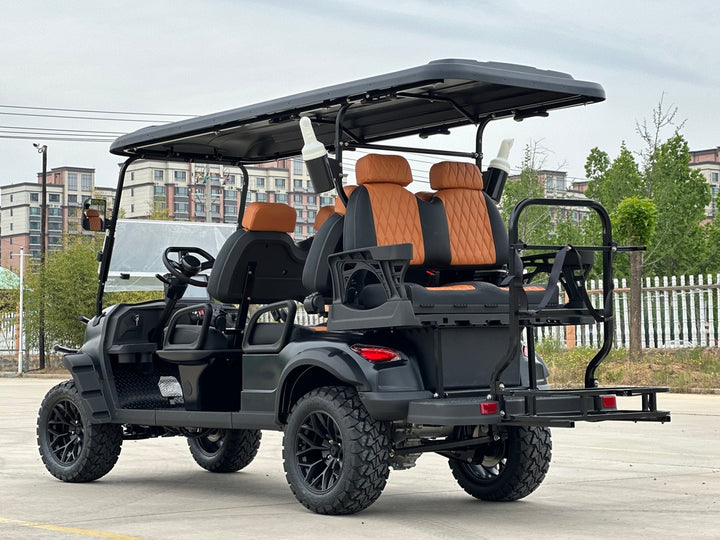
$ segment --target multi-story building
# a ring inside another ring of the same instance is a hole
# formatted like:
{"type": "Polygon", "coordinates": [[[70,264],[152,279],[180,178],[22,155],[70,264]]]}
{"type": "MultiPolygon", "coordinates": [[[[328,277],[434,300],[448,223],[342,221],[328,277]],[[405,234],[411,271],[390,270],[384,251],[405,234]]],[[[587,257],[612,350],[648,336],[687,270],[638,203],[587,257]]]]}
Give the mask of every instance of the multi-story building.
{"type": "Polygon", "coordinates": [[[718,207],[718,195],[720,192],[720,146],[713,149],[694,151],[690,152],[691,159],[689,167],[700,171],[706,179],[710,187],[712,198],[710,204],[706,207],[705,212],[708,219],[714,220],[718,207]]]}
{"type": "MultiPolygon", "coordinates": [[[[121,202],[121,215],[126,218],[144,218],[165,216],[170,219],[207,221],[232,223],[237,221],[243,174],[239,168],[214,164],[204,164],[155,161],[138,161],[129,166],[124,184],[121,202]]],[[[317,196],[312,190],[309,177],[301,158],[292,158],[247,167],[249,182],[247,202],[273,202],[289,204],[296,209],[297,219],[294,238],[300,240],[313,234],[313,226],[319,206],[334,204],[334,195],[328,194],[317,196]]]]}
{"type": "MultiPolygon", "coordinates": [[[[587,181],[573,182],[568,178],[566,171],[537,170],[538,180],[544,188],[544,196],[549,198],[570,199],[586,199],[584,192],[587,188],[587,181]]],[[[568,207],[559,209],[553,212],[553,219],[556,224],[559,220],[570,221],[578,225],[590,214],[590,210],[582,207],[568,207]]],[[[518,180],[521,175],[512,175],[508,177],[508,181],[518,180]]]]}
{"type": "MultiPolygon", "coordinates": [[[[3,186],[0,202],[0,223],[2,227],[0,234],[0,258],[3,267],[14,269],[19,268],[18,254],[21,247],[34,258],[39,258],[41,245],[41,212],[42,174],[39,172],[37,183],[26,182],[3,186]]],[[[63,233],[76,233],[81,230],[82,204],[85,199],[97,194],[94,187],[95,177],[95,169],[72,167],[61,167],[48,170],[46,179],[47,211],[46,244],[48,251],[61,249],[63,233]]],[[[102,196],[109,199],[108,204],[112,203],[113,191],[103,190],[102,196]]]]}

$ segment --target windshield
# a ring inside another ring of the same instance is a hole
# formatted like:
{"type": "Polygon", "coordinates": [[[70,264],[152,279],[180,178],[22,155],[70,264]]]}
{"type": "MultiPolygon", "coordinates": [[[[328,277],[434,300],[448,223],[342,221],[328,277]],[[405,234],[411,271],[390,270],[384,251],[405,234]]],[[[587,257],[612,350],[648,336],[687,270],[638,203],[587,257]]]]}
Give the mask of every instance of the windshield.
{"type": "Polygon", "coordinates": [[[175,221],[120,219],[117,224],[112,259],[105,291],[109,292],[124,291],[151,291],[164,289],[162,282],[156,278],[156,274],[165,274],[167,270],[162,261],[162,253],[168,246],[199,247],[216,257],[224,242],[236,229],[235,224],[206,223],[175,221]]]}

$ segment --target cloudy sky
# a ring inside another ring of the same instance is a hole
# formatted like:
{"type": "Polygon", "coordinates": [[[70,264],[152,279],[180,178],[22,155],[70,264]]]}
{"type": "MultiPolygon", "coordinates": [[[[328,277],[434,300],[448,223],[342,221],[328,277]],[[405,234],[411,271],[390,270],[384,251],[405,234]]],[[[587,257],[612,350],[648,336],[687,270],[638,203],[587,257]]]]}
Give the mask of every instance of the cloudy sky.
{"type": "MultiPolygon", "coordinates": [[[[635,131],[636,122],[649,117],[664,92],[666,104],[677,105],[679,119],[687,119],[683,131],[692,149],[720,147],[720,3],[715,0],[676,1],[658,0],[491,1],[477,0],[370,0],[362,1],[324,0],[182,0],[68,1],[64,2],[0,0],[0,59],[0,185],[34,180],[42,162],[31,143],[48,144],[48,167],[75,166],[96,168],[98,185],[115,185],[118,159],[108,154],[108,142],[74,142],[54,140],[49,136],[72,130],[110,134],[128,132],[159,121],[184,118],[161,115],[202,115],[328,85],[411,67],[439,58],[459,58],[516,63],[571,73],[575,78],[602,83],[609,98],[603,104],[555,112],[549,118],[491,123],[485,134],[489,155],[505,136],[517,139],[510,163],[519,166],[523,145],[536,141],[547,150],[545,168],[563,167],[572,176],[582,176],[585,157],[595,145],[615,156],[623,139],[633,151],[643,146],[635,131]],[[116,113],[150,113],[141,116],[116,113]]],[[[472,131],[452,139],[453,144],[472,148],[472,131]]]]}

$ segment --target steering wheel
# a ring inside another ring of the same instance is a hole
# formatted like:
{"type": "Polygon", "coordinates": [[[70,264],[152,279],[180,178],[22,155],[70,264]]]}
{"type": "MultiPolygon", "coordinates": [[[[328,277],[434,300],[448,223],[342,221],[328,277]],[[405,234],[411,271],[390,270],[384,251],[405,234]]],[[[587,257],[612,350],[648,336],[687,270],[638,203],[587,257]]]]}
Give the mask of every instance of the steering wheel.
{"type": "Polygon", "coordinates": [[[200,272],[212,268],[215,258],[201,248],[193,247],[169,247],[164,250],[162,257],[162,262],[170,273],[180,281],[187,284],[199,287],[207,287],[207,281],[198,280],[193,277],[200,272]],[[168,256],[173,253],[179,253],[180,261],[171,260],[168,256]],[[202,256],[202,261],[194,255],[202,256]]]}

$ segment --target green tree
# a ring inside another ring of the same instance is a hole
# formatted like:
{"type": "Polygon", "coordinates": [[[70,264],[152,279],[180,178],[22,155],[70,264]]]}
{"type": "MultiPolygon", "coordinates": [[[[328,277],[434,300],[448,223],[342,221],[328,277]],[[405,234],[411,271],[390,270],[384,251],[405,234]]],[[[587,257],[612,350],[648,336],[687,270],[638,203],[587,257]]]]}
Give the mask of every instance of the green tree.
{"type": "MultiPolygon", "coordinates": [[[[545,193],[545,187],[541,181],[538,172],[538,161],[542,157],[537,145],[526,145],[524,153],[521,172],[519,178],[507,182],[500,202],[502,217],[507,224],[514,206],[523,199],[530,198],[543,197],[545,193]]],[[[518,233],[520,239],[528,244],[547,244],[553,225],[552,215],[546,207],[527,208],[521,216],[518,233]]]]}
{"type": "Polygon", "coordinates": [[[610,162],[607,154],[596,148],[592,149],[585,166],[586,173],[591,180],[586,193],[589,198],[599,200],[609,212],[613,212],[618,206],[622,200],[628,197],[640,197],[646,195],[645,183],[632,154],[627,148],[624,141],[622,142],[619,155],[616,159],[610,162]]]}
{"type": "MultiPolygon", "coordinates": [[[[612,216],[618,230],[630,246],[643,246],[649,242],[656,227],[658,211],[652,200],[645,198],[629,197],[621,201],[612,216]]],[[[630,255],[630,340],[629,350],[631,358],[641,354],[641,324],[642,302],[641,292],[642,286],[642,251],[632,251],[630,255]]]]}
{"type": "Polygon", "coordinates": [[[697,255],[704,250],[705,236],[701,224],[705,216],[704,208],[711,202],[710,188],[700,171],[689,168],[690,158],[689,147],[683,136],[677,132],[651,154],[645,174],[650,196],[658,208],[658,224],[645,257],[646,272],[657,275],[675,275],[702,271],[701,264],[703,259],[697,255]]]}

